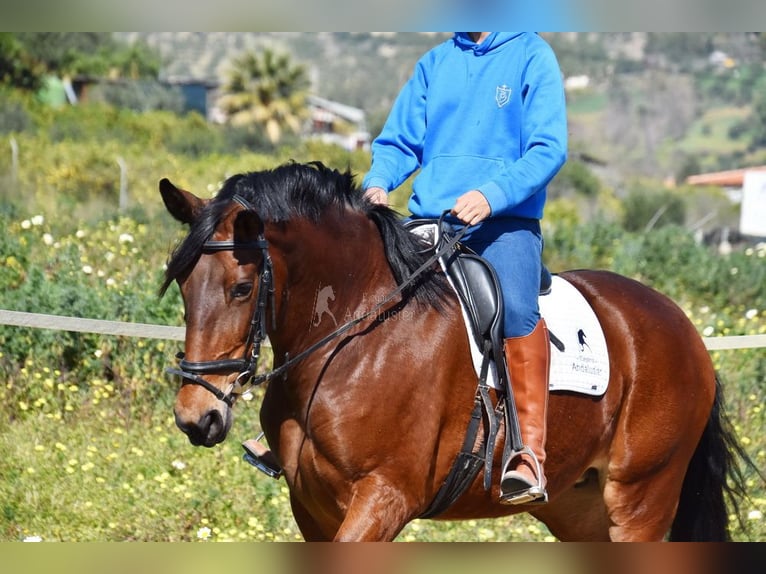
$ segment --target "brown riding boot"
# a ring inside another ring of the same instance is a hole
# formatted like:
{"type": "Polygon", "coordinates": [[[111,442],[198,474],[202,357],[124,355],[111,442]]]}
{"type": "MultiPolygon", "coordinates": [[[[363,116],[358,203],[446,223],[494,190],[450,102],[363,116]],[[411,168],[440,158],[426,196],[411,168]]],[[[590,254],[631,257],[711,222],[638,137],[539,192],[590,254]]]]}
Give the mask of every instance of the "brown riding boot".
{"type": "Polygon", "coordinates": [[[542,318],[531,333],[525,336],[505,339],[505,351],[521,433],[521,441],[527,448],[509,460],[501,480],[501,502],[508,504],[539,503],[547,501],[546,482],[543,466],[546,456],[545,450],[550,358],[550,352],[548,332],[545,322],[542,318]]]}

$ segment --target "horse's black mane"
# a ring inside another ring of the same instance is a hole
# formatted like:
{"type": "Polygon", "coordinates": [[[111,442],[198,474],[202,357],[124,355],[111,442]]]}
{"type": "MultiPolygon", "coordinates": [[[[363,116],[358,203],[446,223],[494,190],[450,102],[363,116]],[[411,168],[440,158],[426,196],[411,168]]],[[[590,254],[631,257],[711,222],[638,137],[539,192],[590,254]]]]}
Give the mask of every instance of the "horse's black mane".
{"type": "MultiPolygon", "coordinates": [[[[270,170],[235,175],[226,180],[218,193],[205,207],[191,226],[189,234],[175,249],[168,262],[165,277],[160,293],[164,293],[172,282],[188,273],[199,258],[204,243],[211,237],[235,194],[252,204],[263,222],[283,222],[300,217],[318,223],[325,210],[334,208],[342,210],[348,208],[363,213],[377,225],[383,240],[387,257],[397,284],[401,285],[428,257],[419,238],[405,229],[399,215],[390,208],[371,203],[356,184],[350,171],[341,172],[327,167],[317,161],[307,164],[289,163],[270,170]]],[[[415,298],[418,302],[439,307],[448,286],[442,274],[429,271],[422,274],[404,294],[415,298]]]]}

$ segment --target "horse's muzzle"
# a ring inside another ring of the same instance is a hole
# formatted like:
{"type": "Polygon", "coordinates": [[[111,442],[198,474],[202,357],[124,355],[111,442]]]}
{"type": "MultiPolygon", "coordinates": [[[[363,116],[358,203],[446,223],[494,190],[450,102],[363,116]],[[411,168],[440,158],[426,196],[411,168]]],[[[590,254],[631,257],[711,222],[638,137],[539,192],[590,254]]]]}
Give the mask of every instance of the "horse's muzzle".
{"type": "Polygon", "coordinates": [[[195,446],[199,446],[212,447],[226,439],[231,423],[231,410],[226,408],[225,413],[217,409],[210,409],[201,418],[196,421],[183,420],[176,411],[175,416],[175,422],[179,429],[186,434],[190,442],[195,446]]]}

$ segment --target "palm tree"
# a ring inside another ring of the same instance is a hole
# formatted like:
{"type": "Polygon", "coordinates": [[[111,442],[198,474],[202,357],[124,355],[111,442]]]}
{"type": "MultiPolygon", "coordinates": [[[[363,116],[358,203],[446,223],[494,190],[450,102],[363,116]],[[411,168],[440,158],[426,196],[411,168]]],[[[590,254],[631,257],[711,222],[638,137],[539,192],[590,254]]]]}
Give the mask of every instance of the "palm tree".
{"type": "Polygon", "coordinates": [[[233,61],[219,104],[232,125],[241,126],[259,125],[263,127],[270,141],[275,144],[280,140],[285,129],[295,133],[299,132],[303,121],[307,114],[306,97],[309,83],[304,67],[300,65],[293,66],[288,55],[275,53],[267,48],[260,53],[250,52],[244,54],[233,61]]]}

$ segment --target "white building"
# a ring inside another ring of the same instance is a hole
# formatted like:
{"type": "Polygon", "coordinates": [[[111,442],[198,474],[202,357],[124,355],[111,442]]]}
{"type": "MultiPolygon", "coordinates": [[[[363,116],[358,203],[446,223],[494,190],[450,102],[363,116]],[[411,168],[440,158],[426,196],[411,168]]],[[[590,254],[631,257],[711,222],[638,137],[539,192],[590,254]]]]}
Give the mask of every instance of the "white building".
{"type": "Polygon", "coordinates": [[[349,151],[358,149],[369,150],[370,136],[366,124],[366,115],[364,110],[329,100],[310,94],[307,99],[310,113],[310,118],[306,128],[306,137],[317,138],[325,142],[338,145],[349,151]]]}

